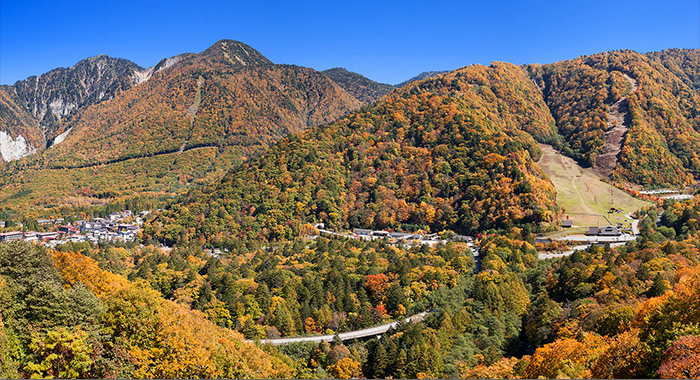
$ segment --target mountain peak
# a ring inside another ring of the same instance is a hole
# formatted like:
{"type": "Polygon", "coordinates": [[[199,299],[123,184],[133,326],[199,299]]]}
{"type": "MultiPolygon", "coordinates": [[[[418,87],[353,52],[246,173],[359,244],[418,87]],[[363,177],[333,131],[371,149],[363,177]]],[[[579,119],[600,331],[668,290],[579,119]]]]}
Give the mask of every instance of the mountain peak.
{"type": "Polygon", "coordinates": [[[104,54],[100,54],[95,56],[89,57],[78,62],[70,68],[73,70],[80,67],[85,66],[96,64],[100,67],[110,67],[119,70],[123,69],[132,70],[130,69],[137,70],[143,69],[139,65],[127,59],[121,58],[112,57],[104,54]]]}
{"type": "Polygon", "coordinates": [[[323,73],[331,73],[329,74],[336,73],[340,73],[344,74],[346,73],[350,73],[350,71],[342,67],[337,67],[326,70],[324,70],[323,73]]]}
{"type": "Polygon", "coordinates": [[[218,41],[198,56],[209,60],[227,62],[236,66],[246,66],[272,64],[272,62],[255,49],[241,42],[227,39],[223,39],[218,41]]]}

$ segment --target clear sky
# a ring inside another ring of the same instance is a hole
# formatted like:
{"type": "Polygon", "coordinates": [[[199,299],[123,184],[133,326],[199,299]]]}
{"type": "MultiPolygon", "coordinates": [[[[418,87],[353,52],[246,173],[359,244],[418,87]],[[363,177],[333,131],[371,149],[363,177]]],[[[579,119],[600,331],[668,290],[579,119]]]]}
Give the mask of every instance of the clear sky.
{"type": "Polygon", "coordinates": [[[700,48],[700,1],[696,0],[594,0],[520,1],[498,0],[465,1],[447,0],[264,1],[124,0],[105,1],[97,0],[0,0],[0,84],[7,84],[60,67],[68,67],[85,58],[101,54],[128,59],[144,67],[152,66],[163,58],[186,52],[201,52],[221,38],[238,40],[251,46],[276,63],[294,64],[322,70],[334,67],[344,67],[380,82],[395,84],[425,71],[454,69],[475,63],[487,64],[495,60],[516,63],[547,63],[608,50],[631,49],[642,53],[670,48],[700,48]]]}

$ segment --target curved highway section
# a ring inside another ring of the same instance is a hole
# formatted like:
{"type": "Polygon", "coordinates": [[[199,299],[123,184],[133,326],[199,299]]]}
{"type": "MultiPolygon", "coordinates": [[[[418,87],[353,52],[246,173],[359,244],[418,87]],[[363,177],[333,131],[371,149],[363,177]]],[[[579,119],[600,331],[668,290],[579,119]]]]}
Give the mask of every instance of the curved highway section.
{"type": "MultiPolygon", "coordinates": [[[[336,334],[297,337],[268,339],[263,339],[259,341],[263,344],[267,344],[280,345],[301,342],[313,342],[318,343],[322,341],[333,341],[336,336],[342,341],[380,335],[392,328],[397,328],[399,321],[394,322],[385,324],[369,328],[336,334]]],[[[409,317],[404,320],[406,322],[414,322],[421,321],[429,312],[423,312],[409,317]]]]}

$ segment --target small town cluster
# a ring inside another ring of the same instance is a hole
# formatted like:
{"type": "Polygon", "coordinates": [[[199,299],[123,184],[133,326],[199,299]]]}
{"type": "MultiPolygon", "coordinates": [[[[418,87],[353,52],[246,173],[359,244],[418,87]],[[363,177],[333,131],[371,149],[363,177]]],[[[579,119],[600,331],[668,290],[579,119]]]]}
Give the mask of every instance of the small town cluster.
{"type": "Polygon", "coordinates": [[[104,218],[95,218],[88,221],[80,220],[73,223],[66,223],[64,218],[50,219],[38,219],[37,224],[46,228],[48,232],[24,231],[16,231],[0,233],[0,242],[8,242],[16,240],[22,240],[39,244],[52,248],[58,245],[70,242],[90,242],[95,244],[99,242],[132,242],[136,240],[137,234],[143,224],[145,217],[150,211],[143,211],[135,215],[130,209],[119,212],[115,212],[104,218]]]}

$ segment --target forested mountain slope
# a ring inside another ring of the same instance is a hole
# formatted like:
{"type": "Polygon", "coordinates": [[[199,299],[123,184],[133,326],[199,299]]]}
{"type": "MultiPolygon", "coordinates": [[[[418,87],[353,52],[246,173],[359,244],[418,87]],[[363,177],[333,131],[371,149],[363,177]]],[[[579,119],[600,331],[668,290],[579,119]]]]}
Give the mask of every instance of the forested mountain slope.
{"type": "Polygon", "coordinates": [[[472,66],[402,88],[376,104],[330,124],[292,135],[269,149],[265,154],[234,169],[216,186],[192,191],[184,201],[162,214],[147,226],[146,234],[172,243],[184,239],[225,239],[232,237],[279,239],[297,236],[304,223],[322,221],[333,227],[415,228],[444,229],[466,232],[530,223],[536,224],[550,219],[554,198],[554,189],[533,161],[539,154],[539,149],[530,134],[549,140],[555,133],[554,124],[538,91],[522,70],[510,64],[495,63],[490,67],[472,66]]]}
{"type": "Polygon", "coordinates": [[[545,99],[556,121],[563,152],[585,164],[595,165],[597,156],[602,153],[608,121],[608,111],[614,103],[626,96],[626,117],[629,129],[624,137],[616,166],[612,174],[613,180],[630,182],[647,186],[680,185],[700,176],[700,159],[697,152],[700,148],[700,118],[700,97],[688,83],[697,64],[697,51],[666,51],[656,56],[652,54],[646,56],[626,50],[580,57],[573,60],[544,65],[529,65],[526,70],[542,90],[545,99]],[[683,75],[681,79],[659,61],[663,60],[671,67],[672,57],[676,57],[684,63],[673,70],[683,75]],[[636,92],[625,75],[632,79],[637,87],[636,92]]]}
{"type": "MultiPolygon", "coordinates": [[[[351,95],[326,76],[312,69],[288,65],[276,65],[250,47],[237,41],[222,40],[200,54],[185,54],[164,60],[153,68],[132,72],[129,77],[135,85],[123,84],[120,91],[106,92],[100,101],[66,114],[58,121],[61,137],[50,147],[22,160],[0,165],[0,203],[7,200],[13,209],[21,210],[27,207],[95,203],[95,198],[108,199],[141,194],[145,191],[166,194],[200,180],[208,183],[220,179],[225,170],[266,149],[270,144],[288,134],[313,126],[333,121],[364,104],[351,95]],[[58,175],[66,179],[58,184],[50,182],[58,175]],[[131,174],[118,178],[114,177],[119,171],[131,174]],[[113,170],[112,165],[120,165],[120,170],[113,170]],[[194,155],[187,152],[202,150],[194,155]]],[[[2,110],[4,118],[32,134],[31,117],[12,101],[9,95],[2,110]]]]}
{"type": "Polygon", "coordinates": [[[395,87],[391,85],[375,82],[359,74],[347,70],[343,68],[333,68],[328,70],[322,71],[322,73],[330,78],[349,93],[362,102],[367,104],[375,101],[392,91],[395,87]]]}
{"type": "Polygon", "coordinates": [[[651,52],[646,54],[651,60],[660,63],[685,83],[694,89],[696,92],[700,92],[700,49],[669,49],[658,52],[651,52]]]}

